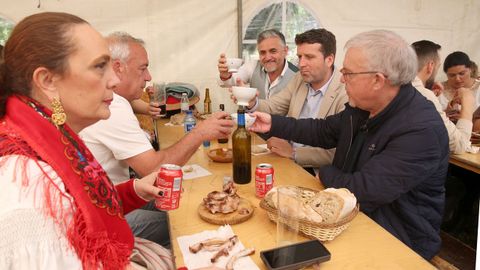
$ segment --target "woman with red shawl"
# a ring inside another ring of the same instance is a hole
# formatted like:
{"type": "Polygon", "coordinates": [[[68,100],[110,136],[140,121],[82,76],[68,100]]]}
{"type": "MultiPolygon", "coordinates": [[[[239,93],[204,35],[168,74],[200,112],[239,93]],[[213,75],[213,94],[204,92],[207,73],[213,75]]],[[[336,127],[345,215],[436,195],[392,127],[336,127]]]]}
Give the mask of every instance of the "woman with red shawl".
{"type": "MultiPolygon", "coordinates": [[[[5,46],[3,63],[0,64],[0,195],[0,269],[122,269],[131,268],[129,260],[136,241],[123,216],[158,196],[158,189],[153,184],[156,175],[152,174],[136,181],[131,179],[114,186],[77,134],[82,129],[110,115],[109,105],[112,100],[112,90],[119,81],[111,68],[109,51],[105,39],[84,20],[73,15],[63,13],[47,12],[29,16],[17,24],[5,46]]],[[[172,268],[171,255],[166,250],[163,264],[165,269],[172,268]]]]}

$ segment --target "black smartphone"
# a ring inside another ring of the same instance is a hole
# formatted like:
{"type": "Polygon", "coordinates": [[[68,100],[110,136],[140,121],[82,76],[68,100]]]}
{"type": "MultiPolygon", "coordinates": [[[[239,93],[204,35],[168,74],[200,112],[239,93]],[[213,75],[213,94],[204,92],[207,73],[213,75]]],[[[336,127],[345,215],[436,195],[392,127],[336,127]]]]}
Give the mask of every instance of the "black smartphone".
{"type": "Polygon", "coordinates": [[[289,270],[298,269],[309,266],[313,264],[330,260],[331,254],[318,239],[314,240],[311,240],[281,247],[263,251],[260,252],[260,257],[269,270],[289,270]]]}

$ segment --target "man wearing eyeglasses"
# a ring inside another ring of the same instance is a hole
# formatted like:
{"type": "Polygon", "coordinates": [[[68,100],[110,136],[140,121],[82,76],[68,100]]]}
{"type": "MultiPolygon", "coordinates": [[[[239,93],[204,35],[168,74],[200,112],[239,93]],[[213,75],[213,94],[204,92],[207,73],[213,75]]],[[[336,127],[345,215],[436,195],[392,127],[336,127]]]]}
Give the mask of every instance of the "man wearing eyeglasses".
{"type": "Polygon", "coordinates": [[[346,53],[341,73],[349,99],[344,111],[324,119],[295,119],[255,112],[257,119],[250,129],[256,132],[267,132],[271,135],[318,147],[330,148],[337,147],[332,166],[325,166],[320,169],[319,178],[325,187],[346,188],[355,194],[363,212],[392,234],[427,260],[431,259],[439,250],[441,242],[439,232],[443,214],[445,193],[444,184],[447,172],[449,155],[447,131],[438,113],[432,103],[425,99],[411,84],[417,72],[417,62],[414,50],[402,37],[390,31],[377,30],[358,34],[346,43],[346,53]]]}
{"type": "MultiPolygon", "coordinates": [[[[259,111],[279,115],[284,115],[300,119],[307,118],[319,118],[323,119],[328,116],[344,110],[344,104],[348,101],[343,84],[340,81],[340,73],[334,69],[334,65],[336,50],[336,40],[334,35],[326,29],[313,29],[297,35],[294,40],[297,46],[298,65],[300,70],[289,83],[286,88],[268,100],[264,100],[256,98],[250,101],[249,111],[259,111]]],[[[272,152],[284,157],[290,158],[313,174],[317,173],[319,167],[331,164],[335,149],[329,150],[307,146],[271,136],[267,141],[267,146],[272,152]]]]}

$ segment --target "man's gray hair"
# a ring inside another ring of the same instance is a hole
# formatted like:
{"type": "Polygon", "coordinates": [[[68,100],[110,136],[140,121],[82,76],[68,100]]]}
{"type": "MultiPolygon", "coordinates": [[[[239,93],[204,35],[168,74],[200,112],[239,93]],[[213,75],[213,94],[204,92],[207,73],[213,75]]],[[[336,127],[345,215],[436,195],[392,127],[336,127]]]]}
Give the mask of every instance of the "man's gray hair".
{"type": "Polygon", "coordinates": [[[268,38],[275,37],[279,38],[283,46],[286,46],[286,41],[284,35],[279,31],[275,29],[269,29],[262,31],[257,37],[257,44],[261,43],[264,40],[268,38]]]}
{"type": "Polygon", "coordinates": [[[385,74],[392,85],[397,86],[409,83],[415,78],[417,71],[417,57],[415,52],[411,46],[400,36],[392,31],[384,30],[375,30],[361,33],[348,40],[345,46],[345,50],[352,48],[358,48],[362,50],[366,59],[366,68],[370,71],[376,71],[385,74]]]}
{"type": "Polygon", "coordinates": [[[111,58],[114,60],[119,60],[123,62],[127,61],[130,54],[129,43],[136,43],[144,46],[145,42],[143,40],[136,38],[125,32],[113,32],[107,36],[111,58]]]}

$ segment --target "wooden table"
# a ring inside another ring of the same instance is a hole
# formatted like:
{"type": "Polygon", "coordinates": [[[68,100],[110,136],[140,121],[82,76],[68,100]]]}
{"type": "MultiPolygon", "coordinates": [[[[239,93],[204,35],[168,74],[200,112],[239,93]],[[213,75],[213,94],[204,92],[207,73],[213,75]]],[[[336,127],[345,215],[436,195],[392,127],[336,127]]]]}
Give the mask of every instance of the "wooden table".
{"type": "MultiPolygon", "coordinates": [[[[322,264],[322,269],[428,269],[435,269],[432,265],[362,213],[359,213],[347,230],[325,245],[332,255],[331,260],[322,264]]],[[[212,175],[182,182],[184,190],[179,208],[173,211],[169,211],[169,221],[173,250],[176,260],[177,267],[184,265],[183,258],[176,237],[194,234],[206,230],[214,230],[219,227],[201,220],[197,213],[197,209],[204,196],[214,190],[220,190],[225,175],[231,175],[231,163],[215,163],[210,161],[206,154],[206,150],[201,146],[190,160],[188,164],[198,164],[210,171],[212,175]]],[[[258,206],[260,200],[255,197],[254,186],[254,177],[252,182],[245,185],[237,185],[239,195],[249,200],[255,207],[255,211],[250,220],[240,224],[232,225],[232,229],[238,235],[241,242],[247,247],[255,247],[256,251],[251,257],[260,269],[266,269],[259,256],[260,251],[273,248],[275,244],[276,225],[268,219],[266,212],[258,206]]],[[[275,171],[275,185],[290,184],[307,187],[318,190],[323,188],[319,182],[299,166],[287,158],[281,158],[273,154],[257,156],[252,156],[252,166],[264,162],[273,164],[275,171]]],[[[168,147],[181,137],[183,131],[181,127],[172,127],[164,126],[160,120],[158,124],[160,148],[168,147]]],[[[217,142],[212,142],[210,149],[218,147],[217,142]]]]}
{"type": "Polygon", "coordinates": [[[449,161],[450,163],[463,168],[469,170],[478,174],[480,174],[480,152],[475,154],[469,153],[465,153],[458,155],[452,154],[449,161]]]}

